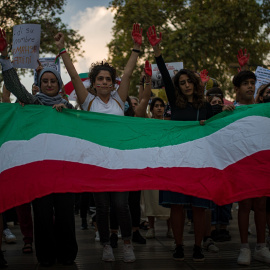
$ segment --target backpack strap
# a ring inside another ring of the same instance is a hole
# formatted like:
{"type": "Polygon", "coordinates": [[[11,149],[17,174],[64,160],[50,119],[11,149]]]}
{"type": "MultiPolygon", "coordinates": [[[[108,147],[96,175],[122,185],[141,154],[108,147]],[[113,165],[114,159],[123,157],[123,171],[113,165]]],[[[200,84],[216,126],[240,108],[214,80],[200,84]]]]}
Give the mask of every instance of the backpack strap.
{"type": "MultiPolygon", "coordinates": [[[[86,111],[90,111],[91,107],[93,102],[96,97],[94,97],[90,102],[88,106],[88,110],[86,111]]],[[[121,109],[123,110],[120,103],[119,104],[119,100],[118,102],[114,97],[113,100],[115,100],[121,109]]]]}
{"type": "Polygon", "coordinates": [[[90,111],[90,109],[94,100],[96,97],[94,97],[90,102],[88,106],[88,110],[86,111],[90,111]]]}
{"type": "Polygon", "coordinates": [[[122,108],[120,103],[119,102],[119,101],[114,98],[113,97],[113,101],[114,99],[122,110],[124,109],[122,108]]]}

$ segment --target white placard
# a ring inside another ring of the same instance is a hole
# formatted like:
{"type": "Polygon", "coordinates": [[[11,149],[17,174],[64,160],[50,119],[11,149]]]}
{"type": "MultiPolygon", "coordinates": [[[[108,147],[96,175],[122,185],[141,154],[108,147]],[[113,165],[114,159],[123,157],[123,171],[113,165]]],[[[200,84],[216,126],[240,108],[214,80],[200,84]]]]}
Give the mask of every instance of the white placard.
{"type": "MultiPolygon", "coordinates": [[[[163,87],[164,87],[164,85],[161,74],[157,66],[157,64],[152,64],[152,88],[155,89],[159,89],[163,87]]],[[[171,78],[180,70],[183,69],[183,62],[174,62],[170,63],[165,63],[168,70],[170,74],[171,78]]]]}
{"type": "Polygon", "coordinates": [[[266,69],[262,67],[258,66],[255,72],[256,78],[255,90],[255,94],[254,97],[256,97],[257,91],[258,89],[261,85],[270,83],[270,70],[268,69],[266,69]]]}
{"type": "Polygon", "coordinates": [[[22,25],[17,25],[13,27],[13,43],[12,47],[13,59],[13,67],[18,68],[30,68],[35,69],[38,65],[37,60],[39,57],[40,38],[41,32],[41,26],[38,24],[20,24],[22,25]]]}

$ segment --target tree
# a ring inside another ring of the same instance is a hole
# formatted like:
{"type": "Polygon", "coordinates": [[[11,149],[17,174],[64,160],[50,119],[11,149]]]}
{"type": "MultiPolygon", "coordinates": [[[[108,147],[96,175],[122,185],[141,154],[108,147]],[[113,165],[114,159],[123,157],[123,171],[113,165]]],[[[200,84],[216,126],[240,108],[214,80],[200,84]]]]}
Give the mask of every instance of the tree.
{"type": "MultiPolygon", "coordinates": [[[[58,52],[57,48],[54,44],[53,38],[56,33],[60,31],[64,33],[66,37],[66,46],[73,60],[75,55],[81,57],[83,52],[80,48],[80,45],[85,39],[77,33],[77,31],[68,28],[57,15],[63,14],[64,10],[63,8],[66,3],[66,0],[23,0],[25,1],[17,0],[2,0],[0,3],[0,27],[5,29],[8,43],[12,44],[12,26],[24,23],[41,24],[41,30],[40,53],[43,54],[51,53],[56,55],[58,52]]],[[[27,70],[23,69],[18,73],[22,74],[27,70]]],[[[0,83],[2,80],[0,77],[0,83]]]]}
{"type": "MultiPolygon", "coordinates": [[[[251,69],[254,70],[256,66],[266,64],[267,55],[270,49],[269,32],[270,34],[270,19],[269,14],[270,8],[270,4],[268,0],[261,1],[249,0],[222,0],[218,1],[214,0],[138,0],[113,0],[110,4],[115,11],[113,34],[114,38],[108,45],[110,53],[110,59],[115,66],[120,70],[122,70],[126,61],[131,47],[130,30],[134,22],[140,22],[144,30],[144,43],[142,49],[141,57],[144,59],[148,58],[154,60],[152,50],[149,45],[146,35],[146,31],[150,25],[155,25],[158,31],[162,32],[163,38],[161,43],[163,56],[166,62],[183,61],[186,68],[199,71],[207,68],[210,76],[217,79],[222,88],[228,92],[232,93],[231,76],[238,72],[235,67],[233,70],[229,65],[238,61],[236,57],[239,48],[246,48],[251,55],[250,60],[251,69]]],[[[133,94],[137,82],[132,81],[133,94]]],[[[139,72],[135,73],[138,82],[138,73],[139,72]]]]}

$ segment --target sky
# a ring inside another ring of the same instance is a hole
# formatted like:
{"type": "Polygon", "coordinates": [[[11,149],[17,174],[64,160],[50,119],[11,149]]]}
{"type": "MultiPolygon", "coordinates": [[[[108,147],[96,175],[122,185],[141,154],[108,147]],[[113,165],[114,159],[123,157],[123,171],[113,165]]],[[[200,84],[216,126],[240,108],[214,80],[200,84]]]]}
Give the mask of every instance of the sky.
{"type": "MultiPolygon", "coordinates": [[[[105,46],[112,40],[113,13],[109,10],[107,8],[109,4],[110,0],[68,0],[66,5],[64,7],[65,12],[60,15],[63,22],[69,26],[67,27],[79,31],[80,35],[84,36],[85,40],[82,44],[82,48],[85,52],[82,58],[78,57],[77,61],[74,65],[78,73],[88,72],[91,63],[105,59],[108,57],[108,48],[105,46]]],[[[30,91],[33,83],[33,75],[28,75],[21,78],[21,81],[28,91],[30,91]]],[[[70,78],[62,64],[61,66],[61,74],[64,84],[69,83],[70,78]]],[[[55,55],[46,55],[49,57],[55,55]]]]}

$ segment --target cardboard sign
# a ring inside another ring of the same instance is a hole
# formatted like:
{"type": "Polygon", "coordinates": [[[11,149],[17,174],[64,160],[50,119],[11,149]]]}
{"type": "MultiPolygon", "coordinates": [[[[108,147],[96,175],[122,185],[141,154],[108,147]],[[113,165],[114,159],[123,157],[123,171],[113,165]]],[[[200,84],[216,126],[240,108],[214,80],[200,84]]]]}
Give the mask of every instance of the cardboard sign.
{"type": "Polygon", "coordinates": [[[12,47],[13,59],[13,68],[30,68],[35,69],[38,65],[37,60],[39,57],[40,38],[41,32],[41,26],[38,24],[20,24],[22,25],[17,25],[13,27],[13,43],[12,47]]]}
{"type": "MultiPolygon", "coordinates": [[[[157,66],[157,64],[152,64],[152,88],[155,89],[159,89],[163,87],[164,87],[164,85],[161,74],[157,66]]],[[[172,77],[181,69],[183,69],[183,62],[173,62],[171,63],[165,63],[167,68],[169,72],[171,77],[172,77]]]]}

